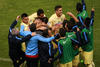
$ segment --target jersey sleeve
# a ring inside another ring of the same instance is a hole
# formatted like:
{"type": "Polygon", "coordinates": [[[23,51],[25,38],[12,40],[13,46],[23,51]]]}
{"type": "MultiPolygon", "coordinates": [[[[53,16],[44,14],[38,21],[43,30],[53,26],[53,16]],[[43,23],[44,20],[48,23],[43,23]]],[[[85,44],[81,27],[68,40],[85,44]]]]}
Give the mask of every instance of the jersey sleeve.
{"type": "Polygon", "coordinates": [[[40,35],[37,35],[37,39],[40,41],[44,42],[48,42],[47,43],[54,39],[54,37],[52,37],[46,38],[40,35]]]}
{"type": "Polygon", "coordinates": [[[32,36],[31,35],[27,35],[27,36],[21,38],[17,37],[15,38],[21,42],[25,42],[29,40],[32,36]]]}
{"type": "Polygon", "coordinates": [[[15,20],[11,25],[9,29],[9,32],[11,32],[13,28],[17,25],[17,21],[15,20]]]}
{"type": "Polygon", "coordinates": [[[83,10],[86,10],[86,5],[84,1],[85,0],[82,0],[83,10]]]}
{"type": "Polygon", "coordinates": [[[93,26],[94,18],[94,11],[91,11],[91,17],[90,26],[93,26]]]}

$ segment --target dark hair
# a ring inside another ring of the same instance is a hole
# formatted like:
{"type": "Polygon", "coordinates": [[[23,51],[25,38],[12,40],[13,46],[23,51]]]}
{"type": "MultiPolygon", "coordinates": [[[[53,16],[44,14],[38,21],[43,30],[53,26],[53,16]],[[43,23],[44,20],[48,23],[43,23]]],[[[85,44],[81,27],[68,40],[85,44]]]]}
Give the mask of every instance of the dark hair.
{"type": "Polygon", "coordinates": [[[46,30],[43,30],[43,36],[46,37],[48,36],[48,29],[44,29],[46,30]]]}
{"type": "Polygon", "coordinates": [[[70,22],[74,24],[76,23],[74,19],[72,18],[70,18],[70,22]]]}
{"type": "Polygon", "coordinates": [[[61,5],[57,5],[56,7],[55,5],[55,10],[56,12],[59,8],[63,8],[62,7],[61,5]]]}
{"type": "Polygon", "coordinates": [[[68,21],[66,20],[64,20],[62,24],[63,24],[63,28],[65,29],[65,25],[66,25],[68,21]]]}
{"type": "Polygon", "coordinates": [[[42,18],[41,19],[43,23],[44,21],[46,25],[48,22],[48,18],[46,17],[42,18]]]}
{"type": "Polygon", "coordinates": [[[35,20],[38,19],[42,20],[40,17],[36,17],[35,20]]]}
{"type": "Polygon", "coordinates": [[[67,24],[68,29],[69,31],[73,29],[72,28],[75,24],[73,22],[69,21],[67,24]]]}
{"type": "Polygon", "coordinates": [[[36,24],[32,23],[29,27],[31,32],[34,32],[36,29],[36,24]]]}
{"type": "Polygon", "coordinates": [[[91,19],[92,18],[87,17],[84,22],[84,24],[87,26],[85,27],[89,27],[91,19]]]}
{"type": "Polygon", "coordinates": [[[83,8],[83,7],[81,3],[77,3],[76,8],[76,9],[78,12],[82,12],[83,8]]]}
{"type": "Polygon", "coordinates": [[[66,30],[64,28],[60,28],[59,31],[59,33],[61,37],[65,37],[66,33],[66,30]]]}
{"type": "Polygon", "coordinates": [[[24,17],[28,17],[28,14],[27,13],[24,13],[22,14],[21,15],[22,20],[24,17]]]}
{"type": "Polygon", "coordinates": [[[37,15],[39,16],[41,16],[39,15],[44,13],[43,9],[38,9],[37,11],[37,15]]]}

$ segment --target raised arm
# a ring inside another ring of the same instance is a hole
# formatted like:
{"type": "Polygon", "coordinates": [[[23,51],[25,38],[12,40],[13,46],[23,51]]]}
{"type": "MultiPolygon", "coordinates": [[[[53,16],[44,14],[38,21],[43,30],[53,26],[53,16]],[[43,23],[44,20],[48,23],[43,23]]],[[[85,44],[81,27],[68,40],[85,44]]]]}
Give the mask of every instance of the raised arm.
{"type": "Polygon", "coordinates": [[[94,18],[94,10],[95,12],[94,8],[92,8],[91,13],[91,17],[90,26],[93,26],[94,18]]]}
{"type": "Polygon", "coordinates": [[[67,12],[66,14],[72,17],[75,21],[75,22],[79,22],[80,21],[76,18],[78,17],[73,16],[75,15],[70,12],[67,12]]]}
{"type": "Polygon", "coordinates": [[[12,23],[9,29],[10,33],[11,31],[17,24],[18,19],[19,21],[20,16],[17,16],[16,20],[12,23]]]}
{"type": "Polygon", "coordinates": [[[86,5],[84,0],[82,0],[83,10],[86,10],[86,5]]]}

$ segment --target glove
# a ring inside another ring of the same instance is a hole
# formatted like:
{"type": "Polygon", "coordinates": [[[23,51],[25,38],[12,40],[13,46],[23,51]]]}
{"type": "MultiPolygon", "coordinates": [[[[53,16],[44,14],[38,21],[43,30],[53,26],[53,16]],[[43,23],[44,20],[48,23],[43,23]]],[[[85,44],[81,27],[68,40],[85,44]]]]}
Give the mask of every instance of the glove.
{"type": "Polygon", "coordinates": [[[57,33],[58,34],[54,35],[55,39],[59,39],[60,37],[61,36],[57,33]]]}

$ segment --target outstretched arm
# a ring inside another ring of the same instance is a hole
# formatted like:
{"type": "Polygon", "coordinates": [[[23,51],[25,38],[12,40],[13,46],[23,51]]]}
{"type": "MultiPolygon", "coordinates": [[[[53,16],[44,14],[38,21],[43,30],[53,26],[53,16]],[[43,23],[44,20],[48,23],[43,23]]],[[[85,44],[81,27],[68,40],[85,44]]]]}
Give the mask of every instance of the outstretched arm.
{"type": "Polygon", "coordinates": [[[40,35],[38,35],[36,36],[38,40],[43,42],[47,42],[47,43],[56,38],[54,37],[52,37],[46,38],[40,35]]]}
{"type": "Polygon", "coordinates": [[[58,39],[59,38],[59,34],[57,34],[53,37],[46,38],[40,35],[37,35],[37,39],[40,41],[44,42],[48,42],[47,43],[54,39],[58,39]]]}
{"type": "Polygon", "coordinates": [[[36,35],[35,31],[34,33],[33,31],[32,34],[30,34],[24,37],[20,38],[16,36],[16,40],[17,39],[21,42],[25,42],[29,40],[31,37],[36,35]]]}
{"type": "Polygon", "coordinates": [[[70,12],[67,12],[66,14],[72,17],[75,21],[75,22],[79,22],[79,20],[74,16],[75,15],[70,12]]]}
{"type": "Polygon", "coordinates": [[[16,36],[16,39],[20,41],[21,42],[25,42],[29,40],[32,36],[30,35],[28,35],[22,38],[20,38],[16,36]]]}

